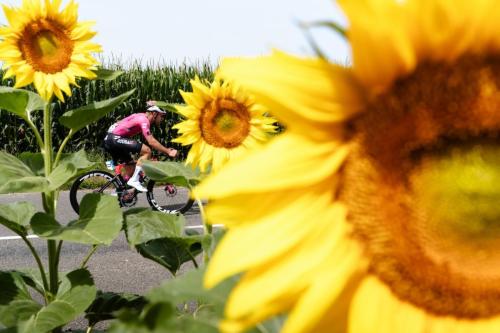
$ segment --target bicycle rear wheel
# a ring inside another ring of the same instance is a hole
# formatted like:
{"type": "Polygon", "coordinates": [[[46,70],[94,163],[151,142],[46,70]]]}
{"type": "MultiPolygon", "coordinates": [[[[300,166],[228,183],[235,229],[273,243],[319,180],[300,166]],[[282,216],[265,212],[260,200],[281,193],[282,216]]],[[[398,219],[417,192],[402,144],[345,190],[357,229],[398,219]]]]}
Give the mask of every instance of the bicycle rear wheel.
{"type": "Polygon", "coordinates": [[[184,213],[190,209],[195,201],[190,198],[190,192],[188,188],[173,185],[163,182],[157,182],[150,180],[147,186],[148,191],[147,194],[147,200],[153,209],[161,212],[169,214],[184,213]]]}
{"type": "Polygon", "coordinates": [[[79,213],[79,209],[81,201],[84,195],[90,193],[94,193],[117,194],[117,185],[112,181],[114,177],[111,173],[98,170],[94,170],[86,173],[76,179],[73,184],[70,190],[70,202],[72,207],[76,213],[79,213]]]}

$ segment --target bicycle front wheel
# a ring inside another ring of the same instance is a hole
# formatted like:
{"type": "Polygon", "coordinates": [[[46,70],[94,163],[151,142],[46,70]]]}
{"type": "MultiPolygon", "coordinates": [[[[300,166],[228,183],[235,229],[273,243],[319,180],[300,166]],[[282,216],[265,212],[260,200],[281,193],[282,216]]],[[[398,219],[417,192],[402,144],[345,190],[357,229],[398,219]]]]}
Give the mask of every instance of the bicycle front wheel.
{"type": "Polygon", "coordinates": [[[147,186],[148,191],[147,196],[148,201],[152,208],[158,211],[169,214],[184,213],[190,209],[195,201],[190,198],[190,192],[188,188],[178,186],[162,182],[157,182],[150,180],[147,186]]]}
{"type": "Polygon", "coordinates": [[[94,193],[115,194],[116,196],[117,190],[116,184],[113,181],[114,176],[110,173],[98,170],[94,170],[86,173],[76,179],[73,184],[70,190],[70,202],[72,207],[76,213],[79,213],[79,209],[83,196],[89,193],[94,193]]]}

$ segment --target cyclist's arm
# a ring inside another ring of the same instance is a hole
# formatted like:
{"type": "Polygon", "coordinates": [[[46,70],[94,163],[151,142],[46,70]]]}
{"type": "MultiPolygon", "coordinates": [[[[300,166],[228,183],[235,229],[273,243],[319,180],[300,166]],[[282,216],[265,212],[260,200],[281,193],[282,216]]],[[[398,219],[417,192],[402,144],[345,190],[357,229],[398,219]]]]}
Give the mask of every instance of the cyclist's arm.
{"type": "Polygon", "coordinates": [[[164,146],[151,135],[145,137],[146,140],[149,146],[156,150],[165,154],[171,157],[175,157],[177,154],[177,150],[172,148],[168,148],[164,146]]]}

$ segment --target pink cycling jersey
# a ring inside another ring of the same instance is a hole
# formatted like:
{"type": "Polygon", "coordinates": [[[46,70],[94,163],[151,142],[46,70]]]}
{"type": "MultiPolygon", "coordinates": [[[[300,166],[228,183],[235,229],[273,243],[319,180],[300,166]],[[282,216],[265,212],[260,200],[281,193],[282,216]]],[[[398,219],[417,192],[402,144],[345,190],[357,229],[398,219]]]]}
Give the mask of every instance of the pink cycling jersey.
{"type": "Polygon", "coordinates": [[[135,113],[119,121],[111,126],[108,131],[116,135],[125,137],[129,137],[133,136],[142,132],[143,136],[145,138],[151,135],[150,130],[150,123],[145,113],[135,113]]]}

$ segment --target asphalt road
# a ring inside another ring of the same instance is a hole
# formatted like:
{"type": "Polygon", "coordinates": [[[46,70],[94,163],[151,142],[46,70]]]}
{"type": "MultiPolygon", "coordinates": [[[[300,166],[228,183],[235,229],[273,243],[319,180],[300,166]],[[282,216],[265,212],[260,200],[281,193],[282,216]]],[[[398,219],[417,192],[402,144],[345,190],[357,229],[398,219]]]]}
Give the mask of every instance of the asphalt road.
{"type": "MultiPolygon", "coordinates": [[[[171,278],[171,274],[161,266],[140,256],[135,250],[130,248],[122,233],[109,247],[100,247],[90,260],[88,266],[98,289],[105,291],[124,292],[138,294],[143,294],[153,287],[158,285],[163,280],[171,278]]],[[[10,238],[15,235],[4,227],[0,225],[0,270],[21,269],[36,269],[36,264],[28,249],[22,240],[10,238]]],[[[72,244],[65,242],[61,252],[60,271],[69,271],[78,267],[89,250],[89,246],[84,245],[72,244]]],[[[61,192],[59,198],[56,217],[59,223],[65,224],[77,218],[69,203],[68,192],[61,192]]],[[[19,201],[29,201],[33,203],[42,211],[41,194],[10,194],[8,195],[0,195],[0,204],[4,204],[19,201]]],[[[185,215],[187,221],[186,225],[190,228],[197,228],[202,226],[198,207],[196,203],[185,215]]],[[[46,241],[34,237],[31,241],[43,260],[46,264],[46,241]]],[[[82,329],[85,325],[85,321],[77,320],[68,327],[74,329],[82,329]]],[[[136,207],[149,207],[143,194],[140,199],[136,207]]],[[[183,271],[193,267],[188,263],[183,266],[183,271]]]]}

